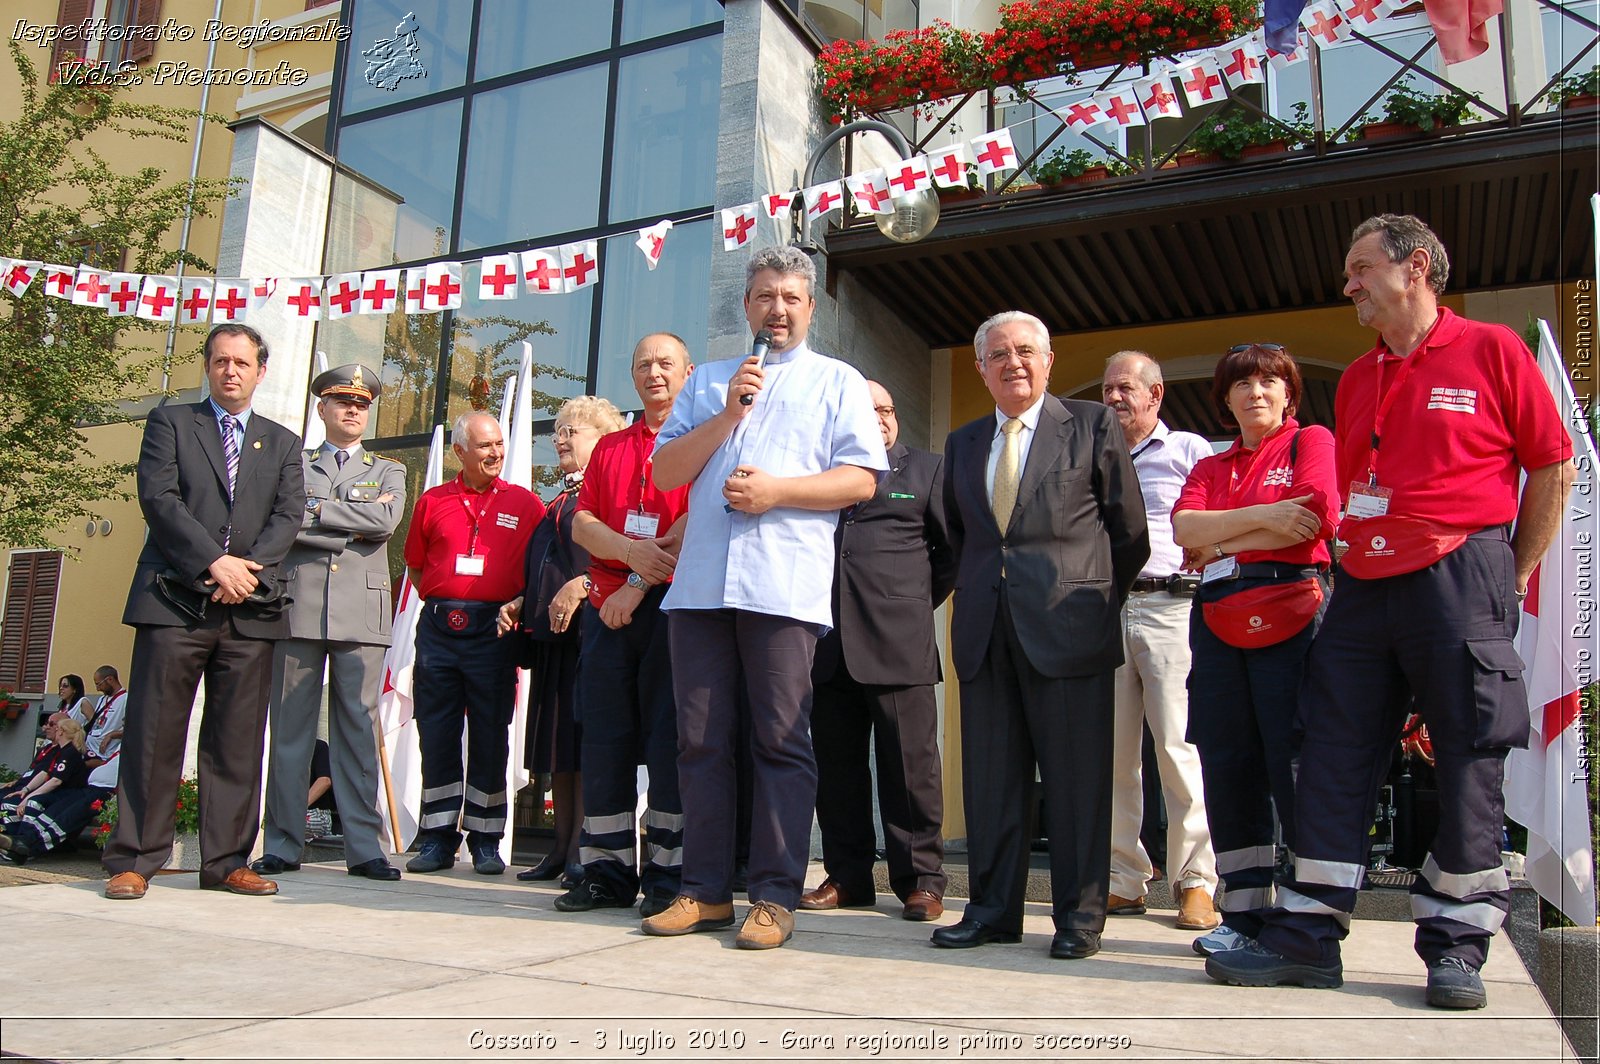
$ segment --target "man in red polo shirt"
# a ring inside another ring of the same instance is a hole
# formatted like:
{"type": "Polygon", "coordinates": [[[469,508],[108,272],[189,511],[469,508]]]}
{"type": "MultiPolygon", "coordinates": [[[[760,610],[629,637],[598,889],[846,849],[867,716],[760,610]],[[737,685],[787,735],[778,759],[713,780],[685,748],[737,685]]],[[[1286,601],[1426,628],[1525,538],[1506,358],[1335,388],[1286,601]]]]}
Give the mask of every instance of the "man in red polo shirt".
{"type": "Polygon", "coordinates": [[[1573,477],[1570,438],[1532,355],[1511,328],[1465,320],[1439,304],[1450,271],[1445,249],[1430,228],[1413,216],[1379,215],[1356,227],[1345,263],[1346,289],[1361,323],[1379,331],[1379,346],[1351,364],[1340,380],[1335,406],[1337,476],[1346,501],[1340,535],[1349,545],[1302,684],[1300,714],[1305,727],[1295,795],[1297,834],[1294,871],[1257,938],[1206,960],[1208,976],[1237,985],[1341,986],[1340,950],[1366,867],[1373,807],[1408,708],[1414,704],[1433,740],[1440,797],[1439,829],[1411,893],[1417,952],[1428,967],[1426,1003],[1437,1008],[1473,1009],[1487,1004],[1479,970],[1510,906],[1509,882],[1501,861],[1504,765],[1509,748],[1528,744],[1530,719],[1520,660],[1512,642],[1531,574],[1558,531],[1573,477]]]}
{"type": "Polygon", "coordinates": [[[474,411],[456,419],[451,443],[462,469],[456,479],[425,492],[416,502],[404,552],[409,577],[424,603],[417,627],[413,694],[422,758],[422,800],[418,855],[407,864],[408,872],[425,873],[452,867],[464,827],[476,873],[500,875],[505,866],[497,851],[505,830],[508,802],[505,780],[515,696],[515,663],[509,641],[497,639],[496,618],[500,606],[523,591],[525,547],[545,508],[529,490],[500,479],[506,449],[500,427],[490,414],[474,411]],[[462,780],[462,716],[466,718],[467,766],[462,780]]]}
{"type": "Polygon", "coordinates": [[[678,893],[681,878],[683,815],[678,785],[676,713],[665,616],[659,609],[676,563],[689,496],[688,485],[664,492],[654,485],[650,467],[657,435],[693,367],[683,339],[663,332],[643,337],[633,352],[632,375],[645,415],[628,428],[604,437],[595,447],[581,488],[573,535],[578,544],[590,552],[591,604],[600,622],[584,625],[578,697],[582,710],[583,823],[580,843],[584,865],[584,879],[554,903],[558,911],[573,912],[606,907],[630,908],[641,889],[645,918],[663,911],[678,893]],[[642,870],[635,867],[638,764],[649,769],[648,803],[643,822],[646,839],[642,870]]]}

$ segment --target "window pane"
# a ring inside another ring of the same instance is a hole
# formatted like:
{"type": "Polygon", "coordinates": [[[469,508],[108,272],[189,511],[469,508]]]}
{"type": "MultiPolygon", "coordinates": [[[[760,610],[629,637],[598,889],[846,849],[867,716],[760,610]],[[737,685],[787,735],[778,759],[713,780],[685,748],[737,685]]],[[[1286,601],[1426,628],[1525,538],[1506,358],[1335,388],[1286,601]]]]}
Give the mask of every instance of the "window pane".
{"type": "Polygon", "coordinates": [[[682,207],[712,203],[714,194],[722,39],[718,36],[625,58],[619,68],[609,221],[655,217],[682,207]]]}
{"type": "Polygon", "coordinates": [[[707,293],[709,289],[712,237],[709,220],[677,225],[668,235],[665,252],[656,271],[649,271],[642,255],[625,240],[612,241],[604,256],[603,303],[596,393],[626,411],[641,406],[631,379],[631,353],[638,340],[650,332],[672,332],[685,339],[692,361],[703,361],[708,327],[707,293]]]}
{"type": "Polygon", "coordinates": [[[598,223],[598,198],[607,87],[607,64],[600,64],[479,95],[474,100],[464,190],[461,242],[462,249],[498,245],[592,227],[598,223]]]}
{"type": "Polygon", "coordinates": [[[373,368],[380,351],[382,391],[373,406],[366,438],[386,438],[425,433],[431,430],[441,336],[442,314],[406,315],[397,310],[388,315],[355,315],[319,324],[316,349],[326,353],[330,367],[356,362],[373,368]]]}
{"type": "Polygon", "coordinates": [[[624,5],[621,37],[623,44],[723,20],[723,6],[720,0],[626,0],[624,5]]]}
{"type": "Polygon", "coordinates": [[[610,3],[578,2],[570,0],[482,0],[475,79],[479,81],[610,48],[614,7],[610,3]]]}
{"type": "Polygon", "coordinates": [[[447,406],[449,420],[472,408],[472,395],[488,388],[488,408],[498,414],[505,381],[519,370],[521,353],[516,341],[525,337],[533,346],[536,369],[533,387],[540,396],[536,416],[552,417],[562,398],[584,394],[594,287],[572,294],[537,296],[524,293],[514,300],[479,301],[476,297],[480,266],[470,262],[465,270],[463,307],[456,313],[450,368],[450,393],[447,406]],[[530,331],[533,324],[545,322],[555,334],[530,331]]]}
{"type": "Polygon", "coordinates": [[[803,16],[825,40],[860,39],[866,37],[864,0],[803,0],[803,16]]]}
{"type": "Polygon", "coordinates": [[[342,128],[339,146],[339,161],[380,188],[336,198],[328,259],[330,272],[439,257],[450,249],[450,224],[455,193],[461,102],[453,101],[342,128]],[[391,225],[384,231],[390,193],[399,200],[391,225]],[[418,150],[418,145],[430,145],[429,150],[418,150]]]}
{"type": "Polygon", "coordinates": [[[460,5],[449,0],[364,0],[354,5],[351,36],[348,45],[343,104],[345,114],[416,98],[459,86],[464,83],[471,18],[462,17],[460,5]],[[426,72],[417,76],[404,76],[418,69],[426,72]]]}
{"type": "Polygon", "coordinates": [[[906,29],[915,30],[918,26],[918,0],[876,0],[865,5],[865,35],[874,38],[880,38],[889,31],[906,29]]]}
{"type": "MultiPolygon", "coordinates": [[[[1330,134],[1356,115],[1356,109],[1381,85],[1401,68],[1397,62],[1372,48],[1353,40],[1321,52],[1323,100],[1326,126],[1330,134]]],[[[1305,62],[1276,71],[1274,83],[1276,98],[1287,103],[1311,98],[1310,74],[1311,63],[1305,62]]],[[[1419,17],[1413,24],[1419,28],[1375,35],[1375,39],[1396,53],[1409,57],[1421,44],[1432,39],[1433,30],[1419,17]]],[[[1417,65],[1438,73],[1441,68],[1436,47],[1419,59],[1417,65]]],[[[1364,112],[1377,120],[1383,117],[1383,99],[1382,95],[1364,112]]],[[[1425,92],[1443,91],[1413,75],[1413,87],[1425,92]]]]}

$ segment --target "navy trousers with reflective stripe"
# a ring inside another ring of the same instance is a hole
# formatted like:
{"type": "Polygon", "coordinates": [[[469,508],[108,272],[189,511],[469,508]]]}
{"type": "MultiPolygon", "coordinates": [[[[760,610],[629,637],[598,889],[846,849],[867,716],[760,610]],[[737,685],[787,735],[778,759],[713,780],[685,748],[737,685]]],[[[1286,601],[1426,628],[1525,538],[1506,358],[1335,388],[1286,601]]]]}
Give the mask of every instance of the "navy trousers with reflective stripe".
{"type": "Polygon", "coordinates": [[[1366,582],[1341,573],[1323,627],[1313,648],[1301,700],[1305,728],[1296,793],[1297,822],[1296,871],[1258,938],[1265,947],[1297,960],[1326,965],[1337,960],[1370,846],[1376,800],[1411,700],[1427,725],[1437,757],[1440,822],[1430,855],[1412,893],[1417,952],[1427,964],[1449,955],[1480,967],[1510,904],[1500,856],[1503,768],[1509,747],[1526,745],[1530,722],[1520,663],[1511,644],[1517,622],[1512,551],[1503,528],[1477,533],[1451,554],[1422,571],[1366,582]]]}

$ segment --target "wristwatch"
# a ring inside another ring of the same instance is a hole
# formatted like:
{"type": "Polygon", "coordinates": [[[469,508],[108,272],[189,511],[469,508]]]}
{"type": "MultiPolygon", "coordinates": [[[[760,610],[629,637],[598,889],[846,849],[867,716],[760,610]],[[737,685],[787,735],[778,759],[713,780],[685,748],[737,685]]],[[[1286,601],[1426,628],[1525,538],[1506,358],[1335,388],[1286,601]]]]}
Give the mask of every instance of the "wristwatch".
{"type": "Polygon", "coordinates": [[[1225,553],[1221,547],[1220,542],[1212,545],[1215,559],[1222,559],[1225,555],[1225,553]]]}
{"type": "Polygon", "coordinates": [[[648,586],[642,577],[637,572],[630,572],[626,580],[627,586],[642,591],[647,590],[648,586]]]}
{"type": "Polygon", "coordinates": [[[319,515],[320,504],[322,500],[318,498],[307,498],[305,506],[307,511],[314,515],[319,515]]]}

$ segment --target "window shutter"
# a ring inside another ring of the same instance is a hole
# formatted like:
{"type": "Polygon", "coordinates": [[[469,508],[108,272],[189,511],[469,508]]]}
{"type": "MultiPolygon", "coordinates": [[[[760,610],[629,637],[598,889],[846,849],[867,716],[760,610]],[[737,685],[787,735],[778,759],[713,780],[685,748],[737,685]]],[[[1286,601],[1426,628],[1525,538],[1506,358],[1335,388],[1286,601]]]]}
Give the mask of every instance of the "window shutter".
{"type": "Polygon", "coordinates": [[[61,552],[23,552],[12,555],[6,602],[0,614],[0,684],[14,692],[47,693],[49,656],[62,560],[61,552]]]}
{"type": "MultiPolygon", "coordinates": [[[[79,35],[69,39],[63,38],[56,41],[51,56],[51,66],[48,80],[53,84],[60,64],[67,60],[84,58],[87,53],[87,42],[79,35]]],[[[81,26],[90,19],[92,11],[92,0],[60,0],[56,25],[62,27],[81,26]]]]}
{"type": "Polygon", "coordinates": [[[136,29],[148,28],[152,31],[150,37],[136,36],[128,42],[127,60],[137,63],[148,59],[154,54],[156,43],[153,31],[160,23],[161,0],[138,0],[136,9],[130,20],[130,26],[136,29]]]}

